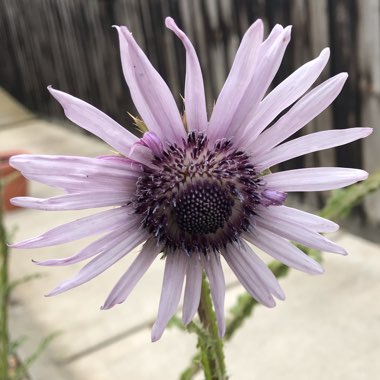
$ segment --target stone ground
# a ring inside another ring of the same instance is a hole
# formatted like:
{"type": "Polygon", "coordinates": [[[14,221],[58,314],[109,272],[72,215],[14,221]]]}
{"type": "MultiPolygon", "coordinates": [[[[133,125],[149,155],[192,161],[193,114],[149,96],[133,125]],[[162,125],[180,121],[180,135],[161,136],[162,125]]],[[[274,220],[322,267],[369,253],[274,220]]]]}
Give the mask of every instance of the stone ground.
{"type": "MultiPolygon", "coordinates": [[[[156,315],[163,272],[163,262],[157,260],[126,302],[110,311],[99,311],[100,306],[116,281],[135,256],[132,252],[123,261],[87,284],[64,294],[51,298],[43,296],[64,279],[73,275],[80,267],[45,268],[35,266],[30,260],[67,256],[79,250],[89,240],[37,250],[11,250],[11,278],[15,279],[38,272],[42,277],[17,288],[12,295],[10,311],[11,338],[28,337],[19,350],[20,358],[25,359],[42,339],[52,332],[60,332],[40,358],[30,369],[31,380],[40,380],[177,379],[180,372],[188,363],[196,343],[194,338],[175,329],[168,329],[159,342],[152,344],[150,340],[150,327],[156,315]]],[[[273,309],[258,307],[255,314],[226,346],[226,361],[231,379],[246,380],[258,379],[359,380],[377,379],[380,372],[380,246],[341,230],[332,237],[349,251],[349,256],[343,257],[332,254],[324,254],[325,275],[315,277],[294,271],[280,281],[288,298],[273,309]]],[[[56,124],[37,118],[10,98],[4,91],[0,91],[0,150],[20,149],[33,153],[58,154],[94,156],[107,153],[110,148],[94,138],[81,134],[77,129],[56,124]]],[[[29,210],[18,210],[6,213],[6,224],[9,230],[15,229],[13,240],[17,241],[40,233],[52,227],[82,216],[90,212],[48,212],[29,210]]],[[[242,290],[231,273],[226,269],[228,286],[226,308],[232,305],[234,299],[242,290]]],[[[52,190],[36,183],[30,183],[30,195],[40,198],[54,194],[52,190]]]]}

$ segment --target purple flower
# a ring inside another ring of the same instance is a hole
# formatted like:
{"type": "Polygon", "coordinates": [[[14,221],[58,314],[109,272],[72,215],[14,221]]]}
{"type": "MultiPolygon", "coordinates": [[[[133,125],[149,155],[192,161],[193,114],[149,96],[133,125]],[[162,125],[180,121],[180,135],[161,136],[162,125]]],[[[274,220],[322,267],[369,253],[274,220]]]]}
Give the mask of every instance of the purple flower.
{"type": "Polygon", "coordinates": [[[356,169],[323,167],[291,170],[269,174],[267,168],[297,156],[345,144],[371,134],[369,127],[322,131],[284,142],[330,105],[340,92],[347,77],[346,73],[338,74],[309,91],[328,61],[330,50],[324,49],[318,57],[302,66],[266,95],[279,66],[290,38],[291,27],[275,26],[268,37],[263,41],[263,24],[260,19],[250,27],[244,36],[227,79],[208,121],[201,68],[192,44],[171,18],[166,18],[166,24],[181,40],[186,50],[185,125],[168,87],[144,54],[126,27],[118,27],[123,72],[136,107],[149,131],[140,139],[94,107],[61,91],[49,88],[70,120],[101,138],[119,152],[121,156],[108,156],[93,158],[62,156],[20,155],[12,158],[11,163],[29,179],[63,189],[67,194],[47,199],[24,197],[14,199],[13,203],[19,206],[45,210],[72,210],[109,206],[113,208],[57,227],[41,235],[12,245],[21,248],[35,248],[61,244],[95,234],[103,235],[74,256],[36,263],[51,266],[67,265],[91,258],[77,275],[58,286],[49,295],[58,294],[84,283],[97,276],[142,243],[142,249],[126,272],[117,283],[103,305],[104,310],[124,301],[158,255],[165,256],[165,269],[157,320],[152,329],[152,341],[158,340],[177,308],[184,282],[183,321],[187,325],[193,318],[199,306],[202,271],[208,276],[221,337],[225,332],[224,313],[225,282],[221,264],[221,255],[253,298],[270,308],[276,305],[273,297],[283,300],[285,296],[275,277],[247,242],[251,243],[286,265],[311,274],[323,273],[321,266],[292,244],[289,240],[324,251],[346,254],[345,250],[319,234],[337,230],[338,225],[328,220],[284,205],[287,192],[322,191],[344,187],[366,178],[367,172],[356,169]],[[289,110],[274,122],[278,115],[290,106],[289,110]]]}

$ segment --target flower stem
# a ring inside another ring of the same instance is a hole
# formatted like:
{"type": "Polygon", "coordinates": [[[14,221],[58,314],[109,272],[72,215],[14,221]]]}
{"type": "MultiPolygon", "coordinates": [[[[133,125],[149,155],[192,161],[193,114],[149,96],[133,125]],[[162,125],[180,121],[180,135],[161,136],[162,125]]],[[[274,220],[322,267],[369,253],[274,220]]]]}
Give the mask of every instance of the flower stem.
{"type": "Polygon", "coordinates": [[[201,352],[201,362],[203,367],[206,380],[226,380],[227,378],[224,359],[223,342],[219,337],[218,332],[218,328],[215,313],[213,309],[209,285],[204,275],[202,279],[201,297],[198,312],[204,330],[208,332],[208,339],[207,344],[199,337],[198,342],[201,352]]]}
{"type": "Polygon", "coordinates": [[[6,235],[3,223],[2,199],[2,188],[0,182],[0,379],[8,380],[8,363],[9,345],[8,322],[8,299],[9,295],[8,280],[8,248],[6,244],[6,235]]]}

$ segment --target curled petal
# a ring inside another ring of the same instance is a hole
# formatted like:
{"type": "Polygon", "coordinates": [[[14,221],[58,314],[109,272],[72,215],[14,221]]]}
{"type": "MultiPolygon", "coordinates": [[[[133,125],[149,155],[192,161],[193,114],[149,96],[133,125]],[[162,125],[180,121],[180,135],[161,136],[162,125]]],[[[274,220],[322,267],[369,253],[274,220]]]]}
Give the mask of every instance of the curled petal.
{"type": "Polygon", "coordinates": [[[285,201],[287,197],[287,194],[283,192],[275,190],[267,189],[265,189],[261,194],[262,198],[261,203],[266,206],[275,205],[273,206],[278,206],[282,205],[285,201]]]}
{"type": "Polygon", "coordinates": [[[160,139],[155,133],[151,132],[145,132],[143,136],[136,144],[139,144],[144,146],[150,148],[154,155],[160,155],[163,151],[163,145],[160,139]]]}

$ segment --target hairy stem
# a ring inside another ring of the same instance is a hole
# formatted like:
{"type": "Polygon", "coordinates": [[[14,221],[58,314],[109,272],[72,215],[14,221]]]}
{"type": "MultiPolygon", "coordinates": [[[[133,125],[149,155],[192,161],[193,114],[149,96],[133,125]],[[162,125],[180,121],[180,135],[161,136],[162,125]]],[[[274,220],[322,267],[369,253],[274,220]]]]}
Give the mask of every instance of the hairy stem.
{"type": "Polygon", "coordinates": [[[202,281],[201,297],[198,312],[204,330],[208,332],[208,340],[206,345],[199,341],[199,345],[201,350],[201,361],[206,375],[206,379],[215,380],[227,380],[224,358],[223,342],[221,338],[219,338],[218,332],[218,328],[215,313],[213,309],[209,285],[204,275],[202,281]],[[207,371],[212,376],[207,378],[207,371]]]}

